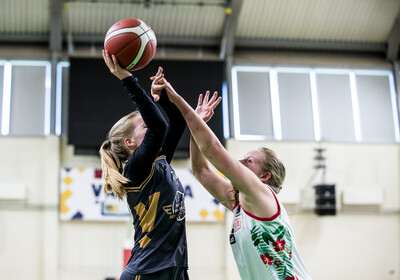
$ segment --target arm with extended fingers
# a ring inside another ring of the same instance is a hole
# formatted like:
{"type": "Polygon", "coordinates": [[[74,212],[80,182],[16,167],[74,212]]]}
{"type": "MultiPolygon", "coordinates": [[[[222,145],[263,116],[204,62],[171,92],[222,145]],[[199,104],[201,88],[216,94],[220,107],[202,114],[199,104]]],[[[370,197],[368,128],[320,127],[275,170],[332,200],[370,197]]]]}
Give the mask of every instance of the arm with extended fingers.
{"type": "MultiPolygon", "coordinates": [[[[190,136],[190,155],[192,170],[194,175],[202,185],[206,188],[208,192],[222,204],[230,210],[232,210],[235,199],[234,192],[232,184],[221,176],[212,168],[209,162],[202,153],[196,143],[192,135],[190,136]]],[[[207,91],[203,101],[203,95],[200,94],[197,107],[196,108],[196,113],[206,122],[211,118],[214,113],[214,110],[221,100],[221,97],[217,98],[217,93],[215,92],[209,101],[209,91],[207,91]]]]}

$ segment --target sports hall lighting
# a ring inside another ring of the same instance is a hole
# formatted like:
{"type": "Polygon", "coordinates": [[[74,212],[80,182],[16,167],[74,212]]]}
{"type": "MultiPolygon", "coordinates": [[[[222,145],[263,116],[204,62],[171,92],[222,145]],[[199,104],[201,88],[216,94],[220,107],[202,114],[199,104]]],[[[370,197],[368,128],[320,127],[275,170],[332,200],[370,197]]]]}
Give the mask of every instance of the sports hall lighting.
{"type": "Polygon", "coordinates": [[[361,142],[362,140],[361,124],[360,119],[360,112],[359,107],[358,92],[356,82],[356,78],[355,73],[354,71],[350,71],[349,75],[350,79],[351,99],[352,101],[353,117],[355,133],[355,137],[357,142],[361,142]]]}
{"type": "Polygon", "coordinates": [[[223,132],[225,140],[230,138],[229,117],[229,111],[228,96],[228,92],[227,83],[225,82],[223,82],[222,87],[222,103],[223,123],[223,132]]]}
{"type": "Polygon", "coordinates": [[[282,140],[281,120],[280,115],[280,103],[278,78],[277,71],[271,68],[270,73],[270,78],[271,98],[272,116],[274,135],[274,139],[279,141],[282,140]]]}
{"type": "Polygon", "coordinates": [[[9,134],[10,126],[10,118],[11,96],[11,86],[12,68],[12,64],[9,62],[5,62],[4,65],[3,89],[2,110],[1,135],[7,135],[9,134]]]}
{"type": "Polygon", "coordinates": [[[395,139],[398,144],[400,141],[399,122],[398,111],[396,93],[394,84],[394,80],[393,73],[389,73],[388,75],[389,79],[389,84],[391,96],[392,109],[394,124],[395,139]]]}
{"type": "Polygon", "coordinates": [[[310,71],[310,80],[311,98],[312,110],[313,114],[314,128],[314,136],[316,141],[321,141],[320,124],[320,120],[319,116],[317,91],[316,74],[314,70],[310,71]]]}
{"type": "Polygon", "coordinates": [[[61,136],[62,130],[62,85],[62,74],[63,68],[66,68],[70,66],[70,62],[60,62],[57,64],[56,81],[56,98],[55,119],[55,135],[57,136],[61,136]]]}
{"type": "Polygon", "coordinates": [[[232,67],[231,73],[232,85],[232,92],[233,102],[232,100],[233,108],[234,128],[234,135],[237,140],[239,136],[240,138],[240,124],[238,99],[238,90],[237,71],[237,67],[232,67]]]}
{"type": "Polygon", "coordinates": [[[51,117],[51,105],[52,101],[51,94],[51,63],[46,61],[45,65],[46,69],[45,80],[45,105],[44,126],[44,133],[46,136],[50,135],[51,117]]]}

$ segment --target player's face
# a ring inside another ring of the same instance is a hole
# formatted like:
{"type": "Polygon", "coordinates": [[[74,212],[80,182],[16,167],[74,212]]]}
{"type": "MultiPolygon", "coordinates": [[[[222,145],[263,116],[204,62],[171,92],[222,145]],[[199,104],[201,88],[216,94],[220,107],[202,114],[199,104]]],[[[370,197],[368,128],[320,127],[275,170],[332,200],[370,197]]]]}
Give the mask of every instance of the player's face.
{"type": "Polygon", "coordinates": [[[249,152],[244,156],[244,158],[240,160],[239,160],[242,164],[248,168],[254,173],[258,176],[259,176],[262,174],[261,169],[261,165],[263,157],[263,155],[261,151],[259,150],[254,150],[249,152]]]}
{"type": "Polygon", "coordinates": [[[144,136],[147,130],[147,127],[143,120],[143,118],[139,116],[137,116],[132,120],[135,127],[133,131],[132,139],[136,145],[136,147],[140,146],[144,138],[144,136]]]}

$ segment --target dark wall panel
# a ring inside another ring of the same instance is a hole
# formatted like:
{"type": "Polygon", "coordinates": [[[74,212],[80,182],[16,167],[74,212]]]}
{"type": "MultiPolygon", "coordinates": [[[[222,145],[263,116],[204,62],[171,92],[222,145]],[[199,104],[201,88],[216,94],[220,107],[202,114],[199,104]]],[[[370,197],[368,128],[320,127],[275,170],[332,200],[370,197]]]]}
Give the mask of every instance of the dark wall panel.
{"type": "MultiPolygon", "coordinates": [[[[112,125],[123,116],[135,109],[120,81],[110,73],[103,60],[98,58],[70,58],[69,100],[68,123],[68,143],[75,146],[75,154],[97,154],[100,147],[112,125]]],[[[138,79],[142,87],[149,92],[151,84],[149,77],[153,76],[157,71],[158,66],[163,67],[165,76],[174,87],[178,93],[182,95],[192,107],[196,107],[198,95],[209,89],[212,93],[216,90],[221,96],[224,77],[224,65],[222,61],[207,61],[153,60],[144,68],[133,73],[138,79]]],[[[213,117],[208,124],[224,145],[223,130],[222,106],[218,105],[213,117]]],[[[185,158],[189,156],[189,132],[187,128],[180,142],[175,157],[180,158],[185,158]]]]}

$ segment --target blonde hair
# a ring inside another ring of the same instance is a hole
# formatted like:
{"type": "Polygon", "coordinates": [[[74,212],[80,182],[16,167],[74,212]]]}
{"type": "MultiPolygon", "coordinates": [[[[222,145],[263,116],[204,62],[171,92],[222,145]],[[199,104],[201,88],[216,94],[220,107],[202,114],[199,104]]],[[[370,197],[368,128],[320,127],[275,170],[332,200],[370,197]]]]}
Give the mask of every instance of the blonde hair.
{"type": "MultiPolygon", "coordinates": [[[[265,184],[266,184],[272,188],[277,195],[282,188],[282,185],[284,181],[286,174],[285,166],[276,154],[275,152],[270,149],[264,147],[258,148],[263,154],[263,159],[261,162],[261,168],[262,172],[268,172],[272,175],[265,184]]],[[[239,191],[236,189],[232,190],[234,198],[231,202],[236,203],[239,199],[239,191]]]]}
{"type": "Polygon", "coordinates": [[[124,143],[124,140],[131,137],[134,129],[133,119],[140,116],[139,111],[135,111],[123,117],[113,125],[107,136],[107,140],[103,142],[99,152],[100,153],[102,169],[102,176],[105,181],[104,189],[105,193],[113,193],[117,198],[122,200],[125,195],[127,194],[124,185],[128,183],[130,180],[123,176],[123,168],[126,161],[128,160],[131,153],[124,143]]]}
{"type": "Polygon", "coordinates": [[[262,163],[261,164],[261,170],[264,172],[268,172],[272,175],[266,183],[267,184],[273,189],[276,194],[278,194],[282,188],[282,185],[284,181],[286,174],[285,166],[276,154],[275,152],[270,149],[263,147],[262,146],[259,150],[264,154],[264,158],[262,163]]]}

